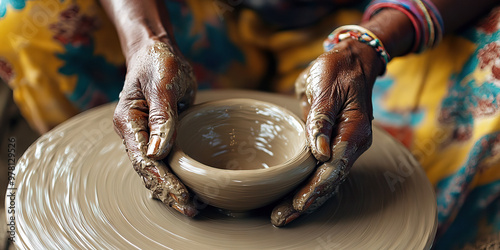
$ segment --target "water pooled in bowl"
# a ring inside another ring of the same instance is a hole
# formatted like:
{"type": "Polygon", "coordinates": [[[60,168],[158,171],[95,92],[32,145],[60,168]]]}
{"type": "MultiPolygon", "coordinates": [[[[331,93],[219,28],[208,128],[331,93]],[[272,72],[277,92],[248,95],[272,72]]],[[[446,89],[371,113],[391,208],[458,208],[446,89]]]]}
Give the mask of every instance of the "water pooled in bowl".
{"type": "Polygon", "coordinates": [[[288,114],[273,106],[261,105],[244,106],[235,104],[222,106],[214,108],[201,109],[182,118],[178,130],[178,136],[177,141],[181,149],[189,156],[195,160],[209,166],[222,169],[237,170],[246,170],[268,168],[285,163],[298,154],[304,148],[303,135],[304,131],[300,123],[288,114]]]}

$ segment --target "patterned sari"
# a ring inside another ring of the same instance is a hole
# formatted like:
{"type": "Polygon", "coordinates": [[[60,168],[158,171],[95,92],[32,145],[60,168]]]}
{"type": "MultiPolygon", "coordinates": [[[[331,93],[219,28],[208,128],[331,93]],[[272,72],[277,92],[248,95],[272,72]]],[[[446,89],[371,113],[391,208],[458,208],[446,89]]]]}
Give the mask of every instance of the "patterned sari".
{"type": "MultiPolygon", "coordinates": [[[[412,152],[422,165],[435,189],[437,197],[439,226],[435,248],[452,249],[460,248],[500,231],[500,7],[497,7],[475,24],[445,38],[438,47],[420,54],[394,59],[389,65],[386,75],[378,80],[374,86],[373,99],[375,122],[384,128],[412,152]]],[[[126,70],[116,32],[98,3],[93,1],[71,0],[0,0],[0,78],[12,88],[15,100],[26,119],[39,131],[44,132],[80,112],[104,103],[117,100],[126,70]]],[[[271,1],[259,4],[242,1],[211,1],[187,0],[182,2],[167,1],[176,38],[181,50],[192,63],[201,88],[249,88],[293,94],[293,81],[305,67],[322,52],[321,42],[336,26],[359,22],[364,4],[338,6],[325,1],[297,6],[285,1],[271,1]]]]}

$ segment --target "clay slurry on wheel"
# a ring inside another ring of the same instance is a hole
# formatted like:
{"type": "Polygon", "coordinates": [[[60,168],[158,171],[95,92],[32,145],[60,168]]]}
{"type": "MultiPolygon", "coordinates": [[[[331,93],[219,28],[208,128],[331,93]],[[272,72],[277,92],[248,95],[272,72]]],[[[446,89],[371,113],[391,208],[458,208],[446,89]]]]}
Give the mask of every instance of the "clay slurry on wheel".
{"type": "MultiPolygon", "coordinates": [[[[188,218],[152,198],[128,160],[119,137],[113,131],[111,119],[115,107],[112,103],[74,117],[43,136],[28,149],[17,165],[16,180],[17,195],[16,212],[17,233],[16,245],[19,249],[118,248],[136,248],[153,249],[164,247],[179,249],[232,249],[236,246],[248,249],[367,249],[425,249],[429,247],[434,237],[436,226],[436,204],[432,188],[424,173],[408,151],[375,126],[372,147],[355,163],[347,179],[335,196],[316,212],[302,217],[285,228],[274,228],[269,221],[269,215],[259,215],[242,218],[233,218],[209,211],[202,211],[196,219],[188,218]],[[399,175],[402,167],[406,174],[411,169],[411,175],[403,176],[404,182],[388,182],[384,175],[399,175]]],[[[298,103],[294,98],[262,93],[243,91],[200,92],[198,102],[226,98],[251,98],[275,103],[300,114],[298,103]]]]}

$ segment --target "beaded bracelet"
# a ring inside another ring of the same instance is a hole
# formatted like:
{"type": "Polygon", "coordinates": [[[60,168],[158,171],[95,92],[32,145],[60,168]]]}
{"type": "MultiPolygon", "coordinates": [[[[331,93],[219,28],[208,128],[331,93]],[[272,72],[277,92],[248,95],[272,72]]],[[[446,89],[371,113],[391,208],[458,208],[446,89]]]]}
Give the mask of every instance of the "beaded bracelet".
{"type": "Polygon", "coordinates": [[[324,50],[327,52],[331,50],[337,44],[341,41],[350,38],[359,41],[368,45],[372,47],[380,57],[384,64],[384,69],[382,75],[385,71],[385,67],[390,60],[390,56],[387,52],[381,40],[377,36],[367,29],[357,25],[346,25],[338,28],[333,31],[327,38],[323,43],[324,50]]]}
{"type": "Polygon", "coordinates": [[[367,8],[363,17],[363,21],[366,21],[376,14],[382,9],[387,8],[392,8],[400,11],[406,15],[409,18],[413,25],[415,30],[415,41],[411,52],[421,52],[428,48],[434,47],[442,38],[444,30],[443,21],[440,14],[435,6],[428,0],[374,0],[367,8]]]}

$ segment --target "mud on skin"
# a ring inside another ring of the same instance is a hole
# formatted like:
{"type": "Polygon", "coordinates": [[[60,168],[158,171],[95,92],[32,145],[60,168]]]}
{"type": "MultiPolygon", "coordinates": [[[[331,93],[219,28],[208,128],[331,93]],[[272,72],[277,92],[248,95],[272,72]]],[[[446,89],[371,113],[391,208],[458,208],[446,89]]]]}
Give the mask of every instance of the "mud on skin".
{"type": "Polygon", "coordinates": [[[175,128],[177,121],[177,112],[185,109],[193,103],[196,90],[196,83],[191,67],[181,56],[176,56],[170,46],[161,42],[156,42],[142,52],[134,53],[139,56],[130,58],[128,65],[128,70],[124,87],[120,95],[120,99],[115,111],[113,119],[116,131],[123,140],[126,150],[134,168],[144,181],[145,185],[152,193],[153,197],[174,208],[178,211],[190,217],[196,216],[197,211],[190,200],[190,196],[186,188],[162,161],[170,150],[175,139],[175,128]]]}
{"type": "Polygon", "coordinates": [[[376,53],[371,47],[353,40],[344,40],[335,47],[335,49],[320,56],[299,76],[296,82],[296,91],[305,115],[307,117],[306,128],[308,144],[315,158],[321,162],[313,174],[291,200],[286,200],[274,209],[271,216],[271,222],[276,226],[283,226],[298,218],[301,214],[312,212],[332,196],[339,185],[345,178],[354,162],[371,145],[372,137],[371,122],[372,118],[371,91],[375,79],[382,70],[382,64],[376,53]]]}

